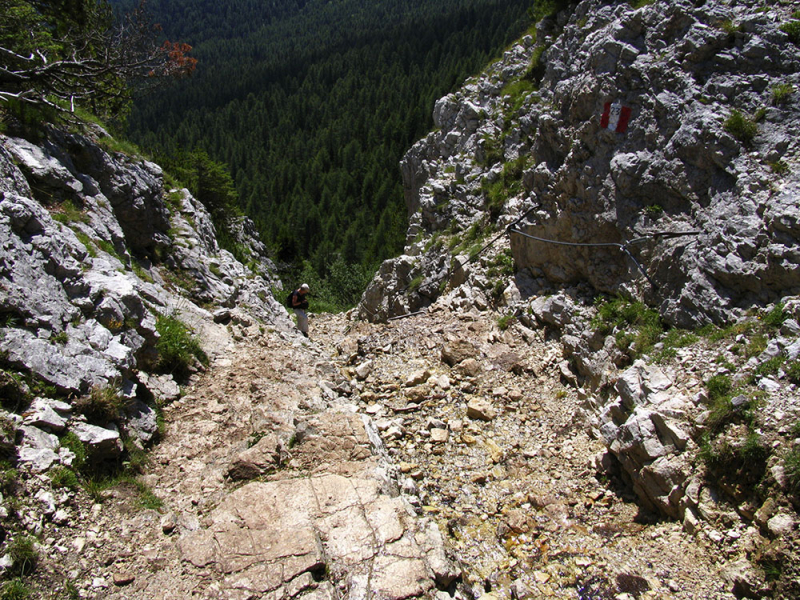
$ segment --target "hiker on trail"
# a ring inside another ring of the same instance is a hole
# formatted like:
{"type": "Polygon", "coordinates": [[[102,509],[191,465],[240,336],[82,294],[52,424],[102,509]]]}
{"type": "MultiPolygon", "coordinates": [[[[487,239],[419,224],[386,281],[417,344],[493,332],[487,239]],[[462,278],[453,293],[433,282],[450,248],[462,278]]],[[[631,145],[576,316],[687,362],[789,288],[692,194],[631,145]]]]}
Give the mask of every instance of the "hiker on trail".
{"type": "Polygon", "coordinates": [[[308,317],[306,311],[309,305],[308,304],[307,295],[309,291],[309,286],[304,283],[296,291],[295,289],[291,296],[291,305],[297,317],[297,324],[298,328],[305,337],[308,338],[308,317]]]}

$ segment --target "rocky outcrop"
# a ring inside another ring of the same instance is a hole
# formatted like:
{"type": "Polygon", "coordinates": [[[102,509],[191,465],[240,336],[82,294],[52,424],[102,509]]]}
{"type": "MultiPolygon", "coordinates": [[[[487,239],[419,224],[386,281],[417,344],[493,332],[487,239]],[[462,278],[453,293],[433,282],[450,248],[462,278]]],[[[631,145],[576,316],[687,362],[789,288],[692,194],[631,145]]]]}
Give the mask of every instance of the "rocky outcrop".
{"type": "MultiPolygon", "coordinates": [[[[157,322],[161,316],[175,316],[191,325],[212,321],[203,305],[227,306],[229,320],[253,317],[281,328],[290,327],[285,310],[272,298],[270,287],[279,283],[249,220],[239,222],[239,240],[252,259],[248,268],[219,246],[209,214],[186,190],[165,191],[161,167],[140,158],[108,152],[89,137],[49,129],[44,140],[35,143],[18,137],[0,136],[0,166],[3,175],[0,196],[0,349],[3,371],[28,382],[26,389],[16,394],[15,402],[23,408],[34,392],[42,396],[33,403],[25,426],[62,434],[68,428],[90,447],[119,454],[121,450],[120,432],[90,429],[108,423],[71,423],[71,414],[64,412],[64,399],[85,396],[95,389],[114,389],[129,406],[114,419],[126,435],[146,444],[157,434],[152,400],[174,399],[177,386],[169,373],[160,373],[157,322]]],[[[31,441],[21,458],[34,460],[40,470],[58,461],[50,444],[40,436],[42,443],[31,441]]]]}
{"type": "Polygon", "coordinates": [[[462,266],[483,241],[524,215],[516,227],[525,234],[558,242],[613,245],[585,247],[548,243],[513,234],[498,241],[497,249],[512,248],[515,271],[525,270],[534,285],[523,291],[535,294],[545,288],[588,283],[595,293],[643,294],[671,324],[686,327],[728,320],[741,308],[768,303],[799,290],[797,244],[798,145],[791,132],[800,125],[797,97],[800,50],[779,27],[792,18],[787,7],[761,12],[756,2],[652,3],[635,10],[628,3],[585,0],[571,11],[540,22],[535,40],[528,36],[483,74],[435,104],[435,130],[410,150],[401,164],[410,223],[405,257],[384,263],[362,302],[362,318],[384,319],[428,305],[442,292],[467,282],[473,290],[499,286],[495,276],[486,277],[497,251],[491,248],[456,280],[454,262],[462,266]],[[613,103],[624,113],[627,125],[611,131],[602,114],[613,103]]]}
{"type": "MultiPolygon", "coordinates": [[[[723,576],[739,597],[793,593],[764,579],[765,561],[794,562],[793,545],[777,531],[796,541],[796,500],[784,464],[797,450],[791,423],[796,415],[797,323],[800,148],[792,132],[800,126],[800,48],[789,39],[784,26],[798,18],[784,5],[764,12],[756,2],[693,2],[647,3],[635,10],[630,3],[586,0],[540,24],[486,71],[435,104],[435,130],[409,150],[401,165],[410,224],[403,256],[384,262],[362,298],[357,316],[376,323],[419,311],[435,323],[449,313],[477,324],[495,308],[499,326],[516,328],[529,346],[557,339],[559,349],[539,359],[582,399],[571,423],[604,445],[591,464],[602,477],[620,478],[644,512],[681,523],[684,533],[714,545],[740,539],[748,560],[730,563],[723,576]],[[704,324],[736,324],[711,336],[672,330],[673,347],[659,327],[653,347],[638,353],[631,350],[638,331],[621,322],[602,328],[596,301],[606,295],[637,298],[656,308],[665,327],[696,330],[704,324]],[[731,394],[711,395],[713,382],[722,382],[731,394]]],[[[456,356],[448,343],[441,354],[468,395],[483,375],[480,357],[456,356]]],[[[482,399],[462,398],[458,405],[474,423],[496,423],[496,407],[482,399]]],[[[456,426],[431,425],[424,434],[428,451],[456,438],[462,427],[460,414],[456,426]]],[[[383,424],[384,438],[407,454],[408,420],[383,424]]],[[[525,514],[513,513],[501,531],[525,532],[525,514]]],[[[485,445],[492,462],[503,462],[503,452],[485,445]]],[[[426,406],[415,390],[409,406],[426,406]]],[[[379,369],[371,363],[367,383],[379,369]]],[[[435,334],[446,329],[428,322],[435,334]]],[[[437,397],[430,379],[427,394],[437,397]]]]}

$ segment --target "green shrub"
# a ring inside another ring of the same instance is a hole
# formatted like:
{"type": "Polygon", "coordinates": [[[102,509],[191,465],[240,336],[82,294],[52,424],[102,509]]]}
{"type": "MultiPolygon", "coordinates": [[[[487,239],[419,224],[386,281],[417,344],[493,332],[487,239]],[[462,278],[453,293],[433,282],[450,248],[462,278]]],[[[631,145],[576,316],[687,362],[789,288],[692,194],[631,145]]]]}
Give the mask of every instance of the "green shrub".
{"type": "Polygon", "coordinates": [[[713,402],[721,398],[729,396],[732,390],[732,384],[730,378],[725,375],[714,375],[706,383],[706,388],[708,392],[709,401],[713,402]]]}
{"type": "Polygon", "coordinates": [[[792,383],[796,384],[800,384],[800,360],[795,360],[789,364],[786,370],[786,374],[788,378],[792,383]]]}
{"type": "Polygon", "coordinates": [[[119,261],[124,262],[112,242],[105,240],[100,239],[94,241],[95,245],[103,251],[119,261]]]}
{"type": "Polygon", "coordinates": [[[745,146],[750,146],[758,131],[758,126],[753,120],[745,116],[739,111],[734,109],[724,123],[725,130],[738,140],[745,146]]]}
{"type": "Polygon", "coordinates": [[[778,372],[778,371],[785,361],[785,356],[776,356],[765,361],[754,370],[754,377],[762,377],[772,375],[778,372]]]}
{"type": "Polygon", "coordinates": [[[504,331],[509,328],[514,321],[516,317],[512,314],[508,315],[504,315],[498,318],[497,323],[499,328],[504,331]]]}
{"type": "Polygon", "coordinates": [[[722,22],[721,26],[722,30],[730,36],[743,31],[743,25],[740,23],[736,23],[729,19],[722,22]]]}
{"type": "Polygon", "coordinates": [[[29,589],[21,579],[16,578],[6,582],[5,582],[0,590],[0,600],[27,600],[30,596],[31,593],[29,589]]]}
{"type": "Polygon", "coordinates": [[[544,18],[554,16],[560,11],[565,9],[569,6],[570,2],[569,0],[534,0],[531,7],[528,10],[528,15],[531,21],[537,22],[544,18]]]}
{"type": "Polygon", "coordinates": [[[785,175],[790,170],[788,165],[785,161],[779,160],[774,162],[769,163],[769,166],[773,173],[780,175],[785,175]]]}
{"type": "Polygon", "coordinates": [[[680,329],[674,328],[669,330],[664,338],[663,342],[665,346],[675,348],[683,348],[694,344],[699,341],[699,337],[695,333],[680,329]]]}
{"type": "Polygon", "coordinates": [[[521,107],[524,101],[535,88],[533,82],[524,77],[523,78],[508,84],[502,89],[502,95],[506,96],[510,96],[512,104],[511,110],[511,114],[516,114],[521,107]]]}
{"type": "Polygon", "coordinates": [[[494,256],[488,265],[487,276],[492,277],[499,275],[505,277],[511,277],[514,273],[514,260],[510,249],[506,248],[501,252],[494,256]]]}
{"type": "Polygon", "coordinates": [[[153,277],[150,274],[136,259],[133,259],[130,264],[131,270],[136,274],[139,279],[148,283],[153,283],[154,281],[153,277]]]}
{"type": "Polygon", "coordinates": [[[676,357],[677,353],[676,349],[686,347],[696,343],[699,341],[698,335],[684,330],[673,328],[667,332],[662,341],[663,347],[661,351],[654,357],[656,362],[663,362],[670,358],[676,357]]]}
{"type": "Polygon", "coordinates": [[[770,455],[770,449],[762,443],[761,438],[757,433],[751,431],[741,445],[734,445],[725,440],[713,442],[709,433],[704,434],[701,440],[699,456],[706,466],[710,475],[719,483],[728,488],[738,488],[743,492],[750,492],[761,482],[766,472],[766,465],[770,455]]]}
{"type": "Polygon", "coordinates": [[[483,162],[481,163],[483,166],[490,167],[504,160],[504,154],[501,143],[496,137],[485,134],[482,139],[483,141],[483,162]]]}
{"type": "Polygon", "coordinates": [[[623,350],[630,349],[634,357],[650,352],[655,344],[663,333],[663,325],[657,311],[649,308],[641,301],[631,302],[621,298],[608,301],[600,298],[596,304],[598,312],[592,321],[593,328],[605,336],[617,329],[616,338],[618,347],[623,350]]]}
{"type": "Polygon", "coordinates": [[[755,462],[762,461],[766,461],[770,453],[769,448],[765,446],[762,442],[761,436],[758,433],[750,431],[747,437],[739,452],[742,458],[746,461],[755,462]]]}
{"type": "Polygon", "coordinates": [[[417,291],[420,287],[425,277],[421,274],[412,279],[408,285],[407,288],[408,291],[413,293],[417,291]]]}
{"type": "Polygon", "coordinates": [[[771,328],[780,328],[781,325],[791,316],[784,310],[785,306],[783,303],[779,303],[762,318],[762,323],[771,328]]]}
{"type": "Polygon", "coordinates": [[[745,349],[745,357],[748,359],[759,355],[766,350],[768,342],[767,337],[762,333],[757,333],[750,338],[745,349]]]}
{"type": "Polygon", "coordinates": [[[35,539],[30,536],[21,536],[13,539],[8,547],[8,553],[13,561],[12,572],[21,576],[25,576],[31,574],[36,568],[39,559],[39,555],[36,549],[35,539]]]}
{"type": "Polygon", "coordinates": [[[502,212],[509,198],[518,194],[522,188],[522,174],[526,165],[527,157],[521,155],[519,158],[505,163],[501,174],[498,179],[490,183],[485,179],[482,184],[482,190],[484,193],[485,205],[489,213],[491,222],[495,222],[502,212]]]}
{"type": "Polygon", "coordinates": [[[539,84],[544,76],[546,71],[546,63],[542,58],[547,48],[545,45],[538,45],[532,52],[530,63],[523,76],[523,81],[527,81],[532,85],[532,89],[538,89],[539,84]]]}
{"type": "Polygon", "coordinates": [[[646,206],[643,210],[644,214],[654,219],[656,219],[663,215],[664,210],[660,205],[656,204],[646,206]]]}
{"type": "Polygon", "coordinates": [[[722,328],[711,324],[706,325],[696,330],[696,333],[712,342],[717,342],[742,334],[749,332],[752,328],[752,324],[747,322],[737,323],[722,328]]]}
{"type": "Polygon", "coordinates": [[[771,91],[772,104],[778,106],[788,102],[794,92],[794,86],[789,83],[775,85],[771,91]]]}
{"type": "Polygon", "coordinates": [[[176,317],[171,315],[158,315],[156,323],[156,329],[160,336],[156,346],[159,356],[159,369],[181,376],[188,376],[189,369],[195,358],[204,364],[208,364],[208,357],[202,349],[198,341],[191,333],[187,326],[176,317]]]}
{"type": "Polygon", "coordinates": [[[96,248],[89,235],[81,231],[74,231],[77,238],[85,247],[89,256],[93,258],[97,258],[97,253],[96,248]]]}
{"type": "Polygon", "coordinates": [[[789,38],[790,42],[800,47],[800,20],[792,20],[780,26],[781,31],[785,32],[789,38]]]}
{"type": "Polygon", "coordinates": [[[0,461],[0,492],[6,496],[13,496],[17,493],[19,482],[19,475],[16,469],[7,461],[0,461]]]}
{"type": "Polygon", "coordinates": [[[76,490],[79,486],[79,482],[76,473],[70,469],[65,467],[61,467],[56,469],[51,470],[49,474],[53,487],[58,488],[66,488],[72,490],[76,490]]]}
{"type": "Polygon", "coordinates": [[[800,496],[800,448],[793,448],[784,459],[784,470],[789,487],[790,492],[796,496],[800,496]]]}
{"type": "Polygon", "coordinates": [[[126,409],[129,403],[121,394],[121,390],[117,387],[112,385],[104,387],[98,386],[93,387],[88,395],[78,399],[74,404],[76,411],[81,414],[85,415],[90,422],[105,424],[117,420],[124,409],[126,409]]]}

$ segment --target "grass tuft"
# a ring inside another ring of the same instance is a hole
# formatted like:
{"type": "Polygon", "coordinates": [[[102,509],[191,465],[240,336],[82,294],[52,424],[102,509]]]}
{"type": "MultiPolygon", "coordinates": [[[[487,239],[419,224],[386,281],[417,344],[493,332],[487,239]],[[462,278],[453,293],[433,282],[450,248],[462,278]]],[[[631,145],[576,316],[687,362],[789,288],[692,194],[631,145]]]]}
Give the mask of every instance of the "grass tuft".
{"type": "Polygon", "coordinates": [[[198,341],[192,334],[187,326],[175,316],[169,315],[158,315],[156,325],[156,329],[160,336],[156,346],[159,353],[159,367],[164,371],[181,376],[187,376],[195,359],[204,364],[208,364],[208,357],[202,349],[198,341]]]}
{"type": "Polygon", "coordinates": [[[758,127],[755,121],[747,117],[739,111],[734,109],[724,123],[725,130],[747,147],[751,146],[754,139],[758,131],[758,127]]]}

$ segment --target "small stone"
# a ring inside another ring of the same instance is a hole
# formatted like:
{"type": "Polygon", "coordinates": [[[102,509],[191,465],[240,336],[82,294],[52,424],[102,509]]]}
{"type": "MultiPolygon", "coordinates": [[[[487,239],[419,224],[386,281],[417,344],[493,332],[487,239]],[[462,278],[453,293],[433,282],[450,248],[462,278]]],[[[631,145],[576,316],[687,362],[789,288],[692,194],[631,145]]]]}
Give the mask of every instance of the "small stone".
{"type": "Polygon", "coordinates": [[[404,434],[402,428],[396,425],[393,425],[386,430],[385,435],[386,439],[392,440],[396,440],[402,438],[404,434]]]}
{"type": "Polygon", "coordinates": [[[699,527],[700,522],[697,516],[694,511],[691,507],[687,507],[684,514],[683,528],[687,533],[692,534],[696,533],[699,527]]]}
{"type": "Polygon", "coordinates": [[[551,579],[551,575],[545,572],[541,571],[534,571],[533,575],[536,582],[541,584],[546,583],[551,579]]]}
{"type": "Polygon", "coordinates": [[[372,360],[367,360],[357,366],[355,370],[357,378],[360,380],[365,380],[371,373],[373,369],[374,364],[372,360]]]}
{"type": "Polygon", "coordinates": [[[482,368],[480,364],[476,359],[470,358],[458,364],[458,370],[466,376],[470,377],[474,377],[481,373],[482,368]]]}
{"type": "Polygon", "coordinates": [[[449,437],[449,431],[446,429],[435,428],[430,430],[431,437],[431,441],[435,443],[444,443],[448,441],[449,437]]]}
{"type": "Polygon", "coordinates": [[[790,515],[786,513],[779,513],[767,521],[767,528],[774,537],[782,537],[790,535],[796,524],[794,518],[790,515]]]}
{"type": "Polygon", "coordinates": [[[56,510],[56,502],[54,496],[50,491],[41,490],[35,495],[35,499],[39,501],[44,505],[43,509],[43,513],[48,516],[55,514],[56,510]]]}
{"type": "Polygon", "coordinates": [[[441,390],[445,391],[449,390],[451,386],[450,380],[446,375],[442,374],[435,379],[434,384],[440,388],[441,390]]]}
{"type": "Polygon", "coordinates": [[[716,543],[720,543],[724,540],[724,536],[718,531],[712,529],[705,533],[710,540],[716,543]]]}
{"type": "Polygon", "coordinates": [[[168,534],[172,533],[175,529],[177,525],[177,519],[176,515],[172,511],[162,517],[160,523],[163,534],[168,534]]]}
{"type": "Polygon", "coordinates": [[[409,375],[406,379],[404,383],[405,387],[412,387],[420,385],[428,381],[431,375],[430,371],[426,369],[426,370],[417,371],[409,375]]]}
{"type": "Polygon", "coordinates": [[[778,507],[776,501],[770,497],[765,501],[755,514],[755,520],[757,524],[763,527],[767,524],[768,520],[771,519],[776,512],[778,507]]]}
{"type": "Polygon", "coordinates": [[[135,581],[135,575],[128,573],[122,572],[120,573],[114,573],[113,578],[114,584],[119,587],[127,586],[135,581]]]}
{"type": "Polygon", "coordinates": [[[104,589],[108,588],[108,584],[106,580],[104,579],[99,577],[95,577],[92,581],[92,588],[97,589],[104,589]]]}
{"type": "Polygon", "coordinates": [[[496,417],[497,413],[496,409],[487,401],[479,398],[475,398],[470,400],[467,407],[467,417],[480,420],[489,421],[493,420],[496,417]]]}
{"type": "Polygon", "coordinates": [[[212,313],[213,320],[215,323],[222,324],[228,323],[232,319],[230,309],[222,308],[217,310],[212,313]]]}
{"type": "Polygon", "coordinates": [[[488,438],[484,440],[484,445],[489,453],[491,459],[494,464],[498,463],[502,461],[504,456],[504,453],[501,447],[495,442],[492,439],[488,438]]]}

